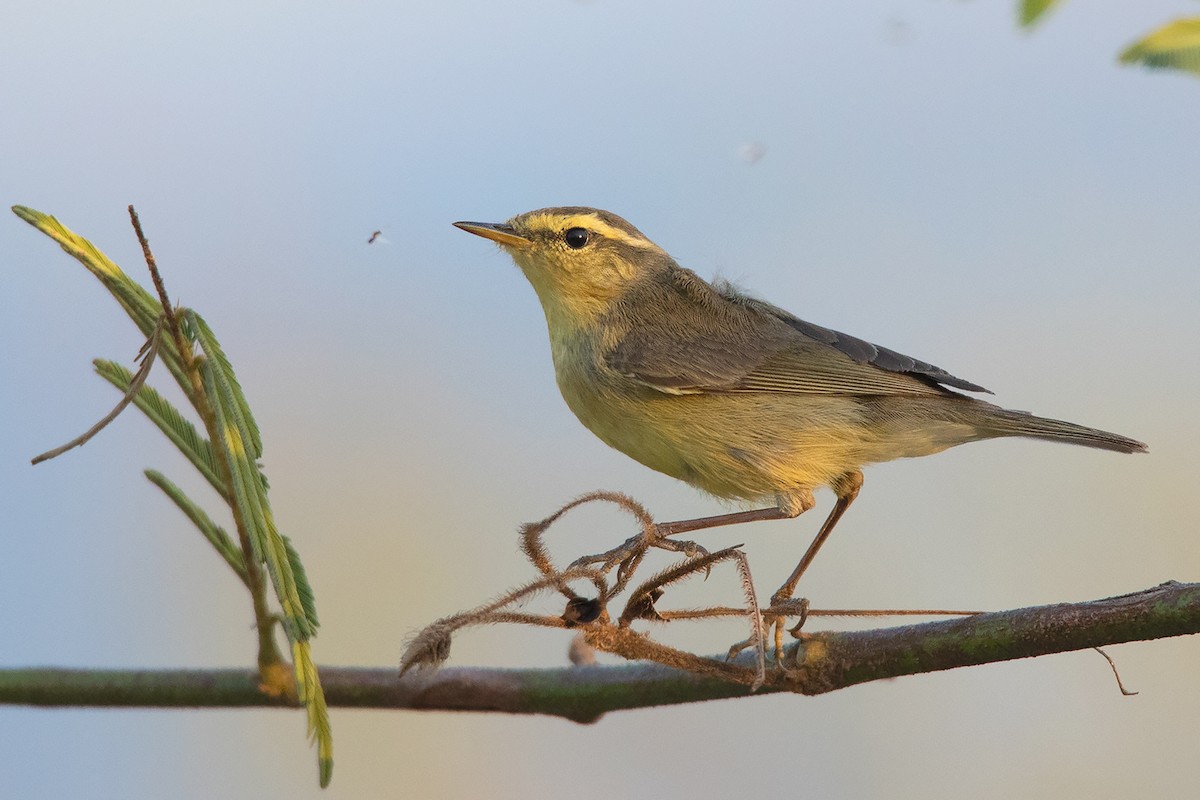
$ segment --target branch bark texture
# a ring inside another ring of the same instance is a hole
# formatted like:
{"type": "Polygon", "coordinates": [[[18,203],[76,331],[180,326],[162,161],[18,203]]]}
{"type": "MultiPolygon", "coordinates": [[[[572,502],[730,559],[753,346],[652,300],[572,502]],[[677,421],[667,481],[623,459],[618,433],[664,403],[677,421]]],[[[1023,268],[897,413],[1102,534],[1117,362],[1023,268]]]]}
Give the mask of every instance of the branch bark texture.
{"type": "MultiPolygon", "coordinates": [[[[787,649],[788,670],[769,669],[767,683],[757,694],[785,691],[816,695],[873,680],[1129,642],[1200,633],[1200,584],[1167,583],[1141,592],[1083,603],[1041,606],[935,622],[862,631],[808,633],[787,649]]],[[[640,662],[626,665],[531,669],[448,668],[398,677],[395,669],[321,667],[328,703],[338,707],[549,714],[581,722],[593,722],[606,712],[752,695],[746,686],[711,675],[640,662]]],[[[293,707],[294,699],[271,697],[262,690],[256,669],[184,670],[74,670],[51,668],[0,669],[0,704],[55,707],[293,707]]],[[[617,635],[643,639],[636,631],[612,629],[617,635]]],[[[729,665],[749,669],[748,658],[729,665]]]]}

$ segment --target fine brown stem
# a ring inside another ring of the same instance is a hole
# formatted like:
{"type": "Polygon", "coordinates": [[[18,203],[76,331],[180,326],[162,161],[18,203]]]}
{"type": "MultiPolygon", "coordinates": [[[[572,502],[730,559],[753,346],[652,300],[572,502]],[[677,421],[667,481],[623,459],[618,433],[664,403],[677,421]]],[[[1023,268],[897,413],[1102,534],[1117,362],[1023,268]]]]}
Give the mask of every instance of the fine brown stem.
{"type": "Polygon", "coordinates": [[[57,457],[70,450],[86,443],[119,416],[129,404],[131,404],[145,382],[159,351],[164,317],[160,316],[144,347],[141,364],[130,380],[128,388],[121,399],[109,413],[87,431],[69,442],[39,455],[31,459],[31,464],[35,465],[57,457]]]}
{"type": "Polygon", "coordinates": [[[133,205],[129,205],[128,210],[134,230],[140,245],[164,313],[167,319],[167,325],[181,358],[185,359],[185,352],[190,353],[191,349],[185,342],[174,308],[171,304],[155,259],[145,236],[138,216],[133,205]]]}

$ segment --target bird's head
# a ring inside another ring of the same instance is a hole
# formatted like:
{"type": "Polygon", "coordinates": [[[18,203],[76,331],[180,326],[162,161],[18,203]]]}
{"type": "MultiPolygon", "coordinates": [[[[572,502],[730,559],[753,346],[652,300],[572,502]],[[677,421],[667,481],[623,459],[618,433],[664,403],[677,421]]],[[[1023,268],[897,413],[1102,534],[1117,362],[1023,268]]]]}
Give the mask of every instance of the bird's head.
{"type": "Polygon", "coordinates": [[[526,212],[503,223],[455,222],[460,229],[493,240],[505,250],[522,270],[538,294],[550,323],[581,327],[598,318],[633,285],[657,274],[673,263],[667,254],[621,217],[606,211],[585,207],[555,207],[526,212]]]}

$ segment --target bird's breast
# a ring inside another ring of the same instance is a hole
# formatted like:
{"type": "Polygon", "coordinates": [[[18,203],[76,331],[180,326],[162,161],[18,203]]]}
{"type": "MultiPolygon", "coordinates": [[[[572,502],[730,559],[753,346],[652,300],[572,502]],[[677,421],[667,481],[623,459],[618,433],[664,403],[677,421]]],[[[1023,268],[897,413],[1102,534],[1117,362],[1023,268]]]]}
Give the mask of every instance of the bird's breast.
{"type": "Polygon", "coordinates": [[[580,421],[602,441],[650,468],[689,483],[717,496],[733,499],[755,500],[825,484],[858,465],[858,403],[842,397],[805,397],[751,393],[734,394],[706,393],[677,395],[661,392],[608,368],[594,340],[584,337],[563,337],[552,346],[558,386],[567,404],[580,421]]]}

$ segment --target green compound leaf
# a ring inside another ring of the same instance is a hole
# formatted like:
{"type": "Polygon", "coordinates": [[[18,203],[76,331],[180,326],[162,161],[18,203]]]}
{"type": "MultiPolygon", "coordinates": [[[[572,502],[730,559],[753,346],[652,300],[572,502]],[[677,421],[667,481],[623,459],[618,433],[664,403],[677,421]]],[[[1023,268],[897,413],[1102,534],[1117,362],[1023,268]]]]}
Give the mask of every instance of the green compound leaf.
{"type": "Polygon", "coordinates": [[[320,624],[317,615],[314,596],[306,572],[299,555],[288,537],[280,535],[286,552],[286,556],[295,577],[296,587],[304,613],[315,629],[320,624]]]}
{"type": "Polygon", "coordinates": [[[236,378],[231,364],[221,348],[213,333],[201,316],[193,311],[185,315],[190,321],[189,326],[195,331],[196,341],[200,343],[208,356],[216,361],[229,387],[235,410],[248,435],[246,441],[251,444],[252,459],[259,459],[262,454],[262,443],[259,429],[250,411],[249,405],[236,378]]]}
{"type": "MultiPolygon", "coordinates": [[[[133,280],[88,240],[74,233],[54,217],[18,204],[11,209],[16,215],[58,243],[62,249],[77,260],[101,281],[146,337],[150,337],[163,310],[159,301],[133,280]]],[[[191,387],[182,368],[179,354],[170,336],[163,336],[160,348],[160,357],[186,394],[190,393],[191,387]]]]}
{"type": "Polygon", "coordinates": [[[1128,47],[1120,56],[1121,64],[1140,63],[1151,68],[1175,69],[1200,74],[1200,18],[1183,18],[1174,21],[1154,31],[1128,47]]]}
{"type": "Polygon", "coordinates": [[[309,735],[317,742],[320,785],[328,785],[332,772],[332,734],[324,695],[308,641],[316,633],[317,623],[313,593],[295,550],[276,527],[267,496],[267,486],[257,462],[261,450],[252,416],[229,363],[210,329],[197,314],[189,310],[186,315],[204,357],[199,366],[205,395],[215,415],[218,435],[217,452],[228,463],[232,481],[232,502],[250,541],[253,557],[265,565],[281,609],[283,628],[292,646],[294,671],[298,696],[306,706],[309,735]]]}
{"type": "Polygon", "coordinates": [[[333,764],[332,751],[332,732],[325,698],[311,654],[309,644],[305,642],[296,642],[293,646],[293,657],[296,668],[301,701],[305,703],[307,714],[308,736],[317,743],[320,787],[327,787],[331,780],[333,764]]]}
{"type": "Polygon", "coordinates": [[[1019,23],[1021,27],[1031,27],[1037,23],[1043,16],[1048,11],[1059,2],[1056,0],[1022,0],[1019,4],[1019,23]]]}
{"type": "Polygon", "coordinates": [[[317,741],[320,784],[326,786],[332,775],[332,735],[324,695],[307,640],[316,634],[317,625],[312,590],[295,551],[276,528],[267,496],[267,486],[256,460],[261,451],[261,443],[256,447],[257,429],[233,372],[211,330],[198,315],[189,310],[186,314],[205,358],[199,364],[205,395],[215,415],[218,435],[217,451],[230,467],[232,502],[249,538],[253,557],[265,565],[281,609],[283,628],[292,646],[294,671],[298,696],[306,707],[310,737],[317,741]]]}
{"type": "Polygon", "coordinates": [[[254,557],[266,566],[282,610],[284,627],[290,642],[305,641],[316,633],[317,623],[306,612],[313,606],[311,589],[303,572],[293,570],[293,560],[298,560],[277,530],[267,497],[267,489],[256,460],[262,449],[258,447],[253,456],[246,445],[253,445],[256,430],[248,406],[238,387],[228,360],[224,358],[211,330],[194,312],[188,311],[193,320],[199,345],[206,356],[200,367],[206,395],[214,410],[219,430],[223,432],[217,449],[228,461],[232,478],[233,497],[251,544],[254,557]]]}
{"type": "Polygon", "coordinates": [[[161,489],[196,526],[243,582],[248,584],[248,578],[241,550],[227,533],[210,518],[205,511],[184,494],[180,488],[156,470],[146,470],[144,473],[149,480],[161,489]]]}
{"type": "MultiPolygon", "coordinates": [[[[168,438],[205,478],[223,498],[228,498],[228,489],[221,480],[211,443],[203,437],[192,423],[183,417],[182,413],[153,388],[143,385],[132,401],[168,438]]],[[[127,391],[132,375],[130,371],[118,363],[97,358],[93,363],[97,373],[123,392],[127,391]]]]}
{"type": "Polygon", "coordinates": [[[149,336],[162,312],[160,303],[127,275],[90,242],[67,228],[54,217],[23,206],[13,206],[12,210],[19,217],[57,242],[63,250],[75,258],[97,277],[113,295],[145,335],[149,336]]]}
{"type": "MultiPolygon", "coordinates": [[[[162,336],[159,354],[188,398],[204,414],[204,399],[215,417],[214,442],[204,438],[190,421],[156,391],[144,385],[132,399],[230,504],[249,541],[252,558],[265,565],[283,612],[283,626],[292,646],[297,694],[306,705],[309,737],[317,743],[321,787],[328,786],[332,771],[332,735],[326,702],[307,640],[316,633],[317,623],[313,593],[298,554],[289,541],[277,531],[267,498],[268,483],[258,463],[262,450],[260,432],[228,360],[208,325],[194,311],[176,311],[186,348],[198,343],[205,354],[197,359],[201,388],[193,387],[173,338],[162,336]],[[226,486],[221,475],[228,471],[232,485],[226,486]]],[[[54,240],[98,278],[147,337],[157,330],[163,311],[160,303],[89,242],[66,228],[53,217],[23,206],[12,206],[13,213],[54,240]]],[[[145,475],[179,507],[248,586],[251,581],[242,550],[203,510],[160,473],[149,469],[145,475]]],[[[99,359],[93,363],[99,375],[127,392],[133,375],[121,365],[99,359]]]]}

